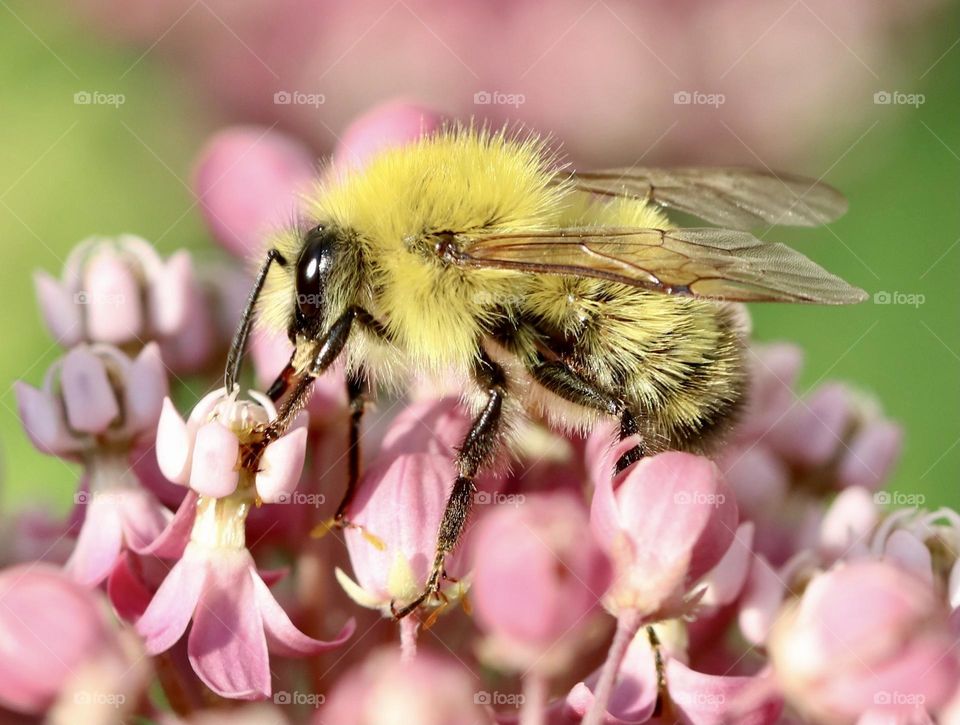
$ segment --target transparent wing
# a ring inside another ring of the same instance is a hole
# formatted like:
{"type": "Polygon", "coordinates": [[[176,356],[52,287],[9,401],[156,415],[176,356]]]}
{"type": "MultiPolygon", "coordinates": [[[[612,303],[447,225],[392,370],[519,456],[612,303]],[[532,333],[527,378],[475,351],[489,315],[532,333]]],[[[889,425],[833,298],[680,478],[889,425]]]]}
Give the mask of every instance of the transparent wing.
{"type": "Polygon", "coordinates": [[[503,234],[481,237],[457,236],[442,250],[446,258],[464,266],[511,269],[543,274],[562,274],[605,279],[664,293],[734,301],[772,301],[833,304],[849,304],[865,300],[866,293],[828,272],[801,254],[782,244],[764,242],[745,232],[714,228],[652,229],[568,228],[544,233],[503,234]]]}
{"type": "Polygon", "coordinates": [[[643,198],[665,207],[687,213],[714,224],[733,229],[750,229],[764,225],[819,226],[842,216],[847,211],[847,201],[841,193],[829,185],[808,178],[784,173],[737,167],[688,167],[668,168],[637,167],[574,173],[572,177],[576,190],[599,195],[643,198]]]}

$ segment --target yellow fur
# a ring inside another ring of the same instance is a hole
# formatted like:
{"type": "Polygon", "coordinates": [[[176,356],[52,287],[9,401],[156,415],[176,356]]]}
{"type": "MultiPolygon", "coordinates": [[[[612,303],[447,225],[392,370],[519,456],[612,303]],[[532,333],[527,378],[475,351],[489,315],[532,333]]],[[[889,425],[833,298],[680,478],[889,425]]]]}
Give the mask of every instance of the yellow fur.
{"type": "MultiPolygon", "coordinates": [[[[457,126],[405,147],[384,152],[363,169],[325,180],[309,198],[311,219],[342,229],[360,261],[327,290],[327,325],[351,303],[365,307],[389,331],[390,344],[356,330],[347,346],[347,366],[354,370],[361,364],[378,381],[400,385],[411,372],[435,376],[453,374],[468,379],[480,344],[507,368],[511,401],[507,414],[542,413],[559,425],[586,426],[599,414],[568,404],[534,384],[525,372],[542,346],[544,333],[571,343],[571,361],[580,372],[639,410],[652,447],[695,446],[697,433],[707,433],[735,408],[740,396],[741,332],[730,308],[712,302],[658,294],[612,282],[563,276],[538,276],[511,270],[466,269],[445,262],[432,250],[437,234],[448,231],[463,235],[550,230],[565,226],[669,227],[661,212],[639,200],[596,201],[557,181],[556,162],[539,140],[457,126]],[[495,341],[491,332],[506,323],[515,326],[513,339],[495,341]]],[[[290,264],[271,270],[264,292],[261,317],[267,325],[289,329],[295,304],[294,268],[301,242],[295,233],[272,242],[290,264]]]]}

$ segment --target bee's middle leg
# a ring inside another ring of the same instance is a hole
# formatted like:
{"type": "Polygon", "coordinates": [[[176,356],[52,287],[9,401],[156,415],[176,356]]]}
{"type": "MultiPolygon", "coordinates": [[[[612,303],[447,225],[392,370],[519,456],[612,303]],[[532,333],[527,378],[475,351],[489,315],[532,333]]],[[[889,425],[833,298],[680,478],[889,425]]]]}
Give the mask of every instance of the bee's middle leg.
{"type": "Polygon", "coordinates": [[[347,516],[348,509],[354,498],[359,480],[361,459],[360,435],[361,423],[366,403],[367,383],[362,369],[355,372],[348,374],[346,382],[350,420],[348,443],[348,468],[347,487],[334,516],[334,522],[342,528],[350,525],[347,516]]]}
{"type": "MultiPolygon", "coordinates": [[[[620,421],[619,440],[623,440],[642,433],[636,416],[623,399],[602,389],[574,372],[567,364],[560,360],[549,361],[540,357],[528,366],[528,370],[536,382],[551,392],[570,402],[618,417],[620,421]]],[[[621,455],[615,466],[615,472],[619,473],[645,456],[645,452],[643,441],[621,455]]]]}
{"type": "Polygon", "coordinates": [[[400,609],[392,609],[394,617],[399,619],[411,613],[430,596],[439,591],[444,575],[444,558],[457,544],[464,530],[475,492],[474,479],[480,469],[494,457],[498,445],[503,406],[506,389],[506,377],[502,368],[481,351],[474,375],[487,394],[487,403],[475,419],[460,448],[456,461],[458,476],[448,499],[438,533],[435,556],[425,590],[414,600],[400,609]]]}

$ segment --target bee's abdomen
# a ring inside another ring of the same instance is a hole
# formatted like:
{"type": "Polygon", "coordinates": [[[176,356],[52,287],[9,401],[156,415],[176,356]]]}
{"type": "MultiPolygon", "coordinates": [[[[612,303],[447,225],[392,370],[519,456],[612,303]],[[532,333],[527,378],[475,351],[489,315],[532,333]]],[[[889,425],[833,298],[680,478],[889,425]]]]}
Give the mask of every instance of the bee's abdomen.
{"type": "Polygon", "coordinates": [[[603,281],[568,278],[545,279],[538,293],[530,297],[526,310],[546,342],[575,373],[619,401],[638,419],[649,452],[674,449],[706,452],[722,437],[742,406],[744,390],[744,323],[739,309],[731,305],[654,293],[603,281]]]}

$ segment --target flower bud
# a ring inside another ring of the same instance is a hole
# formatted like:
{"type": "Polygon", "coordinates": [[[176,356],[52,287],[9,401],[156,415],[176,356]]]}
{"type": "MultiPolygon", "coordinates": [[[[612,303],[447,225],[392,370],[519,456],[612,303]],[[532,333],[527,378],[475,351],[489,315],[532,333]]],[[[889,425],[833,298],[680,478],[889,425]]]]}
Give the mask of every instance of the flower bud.
{"type": "Polygon", "coordinates": [[[816,721],[852,723],[866,714],[907,718],[935,710],[946,703],[956,689],[960,671],[960,663],[954,649],[954,637],[949,628],[946,607],[929,584],[889,563],[865,560],[839,565],[812,580],[799,601],[793,602],[778,620],[770,641],[771,659],[780,685],[793,705],[816,721]]]}
{"type": "Polygon", "coordinates": [[[737,506],[717,467],[707,459],[684,453],[668,452],[641,460],[618,478],[619,486],[615,491],[610,477],[598,481],[591,511],[591,527],[600,545],[613,559],[616,576],[606,604],[615,613],[625,609],[637,611],[644,617],[658,619],[681,616],[697,596],[695,586],[700,578],[719,563],[732,543],[737,526],[737,506]]]}
{"type": "Polygon", "coordinates": [[[364,663],[343,675],[335,685],[328,700],[318,713],[315,725],[334,723],[338,725],[367,725],[371,723],[407,723],[419,725],[492,725],[493,719],[483,706],[489,702],[489,693],[483,691],[456,660],[443,658],[428,651],[420,652],[413,661],[401,662],[399,654],[393,651],[382,651],[367,658],[364,663]]]}
{"type": "Polygon", "coordinates": [[[75,671],[109,646],[113,635],[106,622],[104,609],[96,594],[73,582],[59,569],[47,564],[32,563],[13,567],[0,571],[0,632],[3,638],[0,647],[0,704],[18,712],[40,714],[52,705],[75,671]]]}
{"type": "Polygon", "coordinates": [[[487,660],[520,671],[536,666],[540,671],[559,672],[570,663],[580,636],[593,619],[589,615],[598,609],[611,579],[610,562],[590,535],[587,509],[572,493],[531,494],[516,506],[500,505],[485,516],[471,533],[470,546],[473,555],[472,598],[478,624],[490,637],[483,650],[487,660]],[[517,606],[516,594],[523,590],[524,606],[517,606]]]}
{"type": "Polygon", "coordinates": [[[35,279],[38,302],[46,324],[61,346],[71,347],[82,341],[106,343],[139,350],[148,341],[174,337],[182,333],[197,316],[198,310],[189,303],[195,299],[198,285],[189,254],[181,251],[165,262],[147,241],[134,235],[122,235],[115,238],[93,237],[82,242],[72,251],[65,264],[62,278],[57,280],[45,272],[37,272],[35,279]]]}

